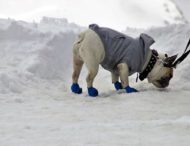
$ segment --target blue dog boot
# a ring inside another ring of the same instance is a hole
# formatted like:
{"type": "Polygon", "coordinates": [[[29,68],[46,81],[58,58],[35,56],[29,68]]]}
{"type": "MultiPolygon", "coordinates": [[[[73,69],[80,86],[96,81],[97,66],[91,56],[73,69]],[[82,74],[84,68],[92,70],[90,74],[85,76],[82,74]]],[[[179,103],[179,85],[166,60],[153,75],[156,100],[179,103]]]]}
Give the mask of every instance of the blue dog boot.
{"type": "Polygon", "coordinates": [[[90,87],[89,86],[88,91],[89,96],[94,97],[98,96],[98,90],[96,88],[90,87]]]}
{"type": "Polygon", "coordinates": [[[117,80],[114,84],[114,86],[116,90],[123,89],[122,86],[123,85],[119,82],[117,80]]]}
{"type": "Polygon", "coordinates": [[[78,83],[73,83],[71,87],[72,92],[77,94],[81,94],[82,92],[82,88],[79,87],[78,83]]]}
{"type": "Polygon", "coordinates": [[[138,92],[139,91],[134,88],[132,88],[129,86],[128,85],[125,89],[127,93],[128,93],[138,92]]]}

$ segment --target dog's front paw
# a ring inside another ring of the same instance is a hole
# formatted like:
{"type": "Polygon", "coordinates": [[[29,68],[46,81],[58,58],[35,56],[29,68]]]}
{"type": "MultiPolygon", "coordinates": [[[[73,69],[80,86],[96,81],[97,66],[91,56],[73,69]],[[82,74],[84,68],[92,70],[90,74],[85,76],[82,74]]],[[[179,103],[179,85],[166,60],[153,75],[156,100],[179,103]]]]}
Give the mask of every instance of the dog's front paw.
{"type": "Polygon", "coordinates": [[[81,87],[77,84],[79,83],[73,83],[71,87],[72,92],[77,94],[81,94],[82,92],[82,88],[79,88],[81,87]]]}
{"type": "Polygon", "coordinates": [[[89,96],[95,97],[98,96],[98,90],[96,88],[90,87],[89,86],[88,91],[89,96]]]}
{"type": "Polygon", "coordinates": [[[125,89],[127,93],[128,93],[138,92],[139,91],[134,88],[132,88],[129,86],[128,85],[125,89]]]}
{"type": "Polygon", "coordinates": [[[119,82],[117,80],[114,84],[114,86],[116,90],[123,89],[122,86],[123,85],[119,82]]]}

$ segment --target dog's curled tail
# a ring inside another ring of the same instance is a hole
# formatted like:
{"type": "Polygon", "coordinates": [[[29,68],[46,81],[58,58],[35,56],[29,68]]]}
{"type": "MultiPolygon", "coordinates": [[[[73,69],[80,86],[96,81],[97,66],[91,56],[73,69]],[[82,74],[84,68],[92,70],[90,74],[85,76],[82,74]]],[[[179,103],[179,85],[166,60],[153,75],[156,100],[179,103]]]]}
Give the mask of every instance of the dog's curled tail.
{"type": "Polygon", "coordinates": [[[75,41],[73,48],[73,53],[76,55],[80,53],[78,53],[79,51],[79,47],[80,49],[83,39],[84,41],[85,36],[85,32],[86,31],[82,32],[78,35],[78,39],[75,41]]]}

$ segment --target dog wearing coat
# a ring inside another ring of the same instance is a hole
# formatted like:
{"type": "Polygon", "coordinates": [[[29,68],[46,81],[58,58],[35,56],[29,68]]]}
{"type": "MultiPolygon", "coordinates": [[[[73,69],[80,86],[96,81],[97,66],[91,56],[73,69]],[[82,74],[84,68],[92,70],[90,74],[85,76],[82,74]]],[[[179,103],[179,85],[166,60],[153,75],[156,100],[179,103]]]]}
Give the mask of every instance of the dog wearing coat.
{"type": "Polygon", "coordinates": [[[93,86],[93,82],[97,74],[99,69],[99,65],[102,65],[103,68],[111,72],[112,82],[114,85],[116,90],[123,89],[128,93],[139,92],[134,88],[130,87],[128,77],[136,72],[139,73],[139,79],[143,81],[146,77],[149,83],[151,83],[159,88],[164,88],[168,86],[170,81],[173,76],[173,68],[167,66],[164,64],[171,64],[175,61],[176,57],[174,56],[168,57],[167,54],[160,54],[155,50],[151,50],[150,47],[154,42],[153,38],[146,34],[142,34],[137,38],[133,38],[131,37],[106,27],[100,27],[95,24],[91,24],[87,30],[79,34],[78,38],[74,44],[73,51],[73,65],[72,84],[71,88],[72,92],[78,94],[82,93],[82,88],[79,86],[78,81],[79,77],[83,64],[85,64],[87,68],[88,72],[86,79],[88,92],[89,96],[93,97],[98,96],[98,90],[93,86]]]}

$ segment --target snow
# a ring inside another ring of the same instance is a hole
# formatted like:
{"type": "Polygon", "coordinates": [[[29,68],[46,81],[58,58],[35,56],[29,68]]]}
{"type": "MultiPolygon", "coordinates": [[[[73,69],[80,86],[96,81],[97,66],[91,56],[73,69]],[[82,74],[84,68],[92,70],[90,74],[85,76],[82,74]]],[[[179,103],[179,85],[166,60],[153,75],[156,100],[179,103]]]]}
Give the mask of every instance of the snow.
{"type": "MultiPolygon", "coordinates": [[[[175,70],[173,78],[169,87],[165,90],[157,89],[146,81],[135,83],[136,74],[130,78],[130,85],[138,89],[141,92],[134,94],[127,94],[123,91],[116,92],[112,86],[109,72],[101,69],[95,81],[95,85],[99,90],[100,96],[96,98],[91,98],[87,95],[85,82],[86,70],[82,69],[82,74],[79,80],[84,92],[80,95],[75,95],[70,92],[72,64],[72,46],[77,34],[84,29],[75,24],[69,22],[65,19],[57,19],[45,17],[40,23],[30,23],[8,19],[0,19],[0,90],[0,145],[5,146],[68,146],[116,146],[114,145],[123,146],[145,146],[149,145],[158,146],[189,146],[190,140],[190,79],[189,75],[190,71],[189,57],[175,70]]],[[[152,47],[162,52],[166,52],[172,55],[176,53],[182,54],[190,35],[190,24],[178,24],[165,27],[154,28],[143,30],[127,28],[124,32],[133,36],[137,36],[141,32],[146,32],[155,38],[156,44],[152,47]]]]}

